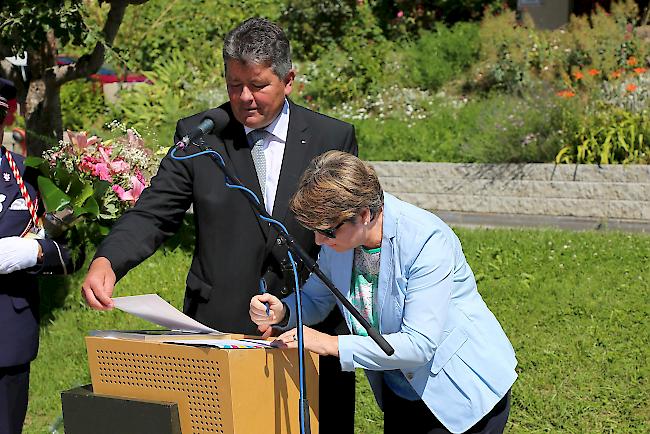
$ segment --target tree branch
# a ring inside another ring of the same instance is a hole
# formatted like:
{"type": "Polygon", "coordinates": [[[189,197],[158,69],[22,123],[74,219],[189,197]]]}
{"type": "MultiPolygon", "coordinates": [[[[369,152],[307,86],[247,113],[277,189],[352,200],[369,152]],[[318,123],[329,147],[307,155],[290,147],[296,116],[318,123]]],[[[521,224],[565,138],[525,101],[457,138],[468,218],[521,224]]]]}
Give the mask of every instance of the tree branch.
{"type": "Polygon", "coordinates": [[[142,4],[149,0],[100,0],[100,3],[110,3],[111,6],[102,30],[103,40],[97,42],[92,52],[82,56],[75,62],[67,65],[57,66],[54,67],[55,79],[57,85],[61,85],[69,81],[80,78],[85,77],[98,71],[104,61],[106,46],[110,46],[113,42],[118,32],[120,26],[123,20],[126,8],[130,4],[142,4]]]}

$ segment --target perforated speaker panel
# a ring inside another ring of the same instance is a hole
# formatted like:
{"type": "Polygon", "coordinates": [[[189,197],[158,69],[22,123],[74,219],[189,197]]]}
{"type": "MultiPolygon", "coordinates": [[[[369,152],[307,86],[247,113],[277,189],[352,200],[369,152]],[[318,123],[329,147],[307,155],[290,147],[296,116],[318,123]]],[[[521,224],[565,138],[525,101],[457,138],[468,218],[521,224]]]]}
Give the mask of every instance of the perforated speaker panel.
{"type": "MultiPolygon", "coordinates": [[[[168,344],[152,341],[86,337],[88,357],[94,393],[111,396],[177,403],[182,434],[279,434],[299,432],[298,415],[299,383],[297,351],[274,349],[222,349],[168,344]]],[[[312,432],[318,432],[318,356],[310,353],[306,369],[308,397],[312,432]]]]}

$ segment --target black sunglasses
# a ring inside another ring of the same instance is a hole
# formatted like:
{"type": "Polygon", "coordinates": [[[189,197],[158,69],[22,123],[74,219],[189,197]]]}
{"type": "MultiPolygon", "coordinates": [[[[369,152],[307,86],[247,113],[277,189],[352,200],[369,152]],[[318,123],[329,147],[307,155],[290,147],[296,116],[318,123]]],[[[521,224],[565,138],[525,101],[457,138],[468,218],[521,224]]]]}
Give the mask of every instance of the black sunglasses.
{"type": "Polygon", "coordinates": [[[344,220],[332,228],[323,229],[311,228],[306,228],[308,229],[319,233],[327,237],[327,238],[334,239],[336,238],[336,231],[344,224],[349,220],[344,220]]]}

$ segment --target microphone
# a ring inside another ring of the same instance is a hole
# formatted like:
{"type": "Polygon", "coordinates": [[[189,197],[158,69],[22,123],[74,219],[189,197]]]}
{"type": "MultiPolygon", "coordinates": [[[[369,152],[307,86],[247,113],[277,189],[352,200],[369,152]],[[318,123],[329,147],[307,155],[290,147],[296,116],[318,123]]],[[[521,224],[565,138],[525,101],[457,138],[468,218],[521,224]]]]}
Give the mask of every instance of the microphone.
{"type": "Polygon", "coordinates": [[[216,108],[210,110],[205,113],[204,117],[197,127],[193,129],[181,139],[180,148],[187,146],[191,142],[200,137],[209,133],[213,133],[218,136],[228,123],[230,118],[226,111],[220,108],[216,108]]]}

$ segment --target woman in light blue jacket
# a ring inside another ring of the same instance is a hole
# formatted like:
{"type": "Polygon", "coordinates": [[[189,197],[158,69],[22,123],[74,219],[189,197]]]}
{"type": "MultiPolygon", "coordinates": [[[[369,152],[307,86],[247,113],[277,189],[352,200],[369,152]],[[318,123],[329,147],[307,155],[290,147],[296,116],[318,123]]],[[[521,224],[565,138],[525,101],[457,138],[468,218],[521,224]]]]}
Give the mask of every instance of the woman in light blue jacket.
{"type": "MultiPolygon", "coordinates": [[[[364,369],[379,405],[384,412],[385,433],[424,433],[501,433],[505,427],[510,407],[510,389],[517,376],[515,369],[517,363],[513,349],[503,330],[478,293],[474,276],[464,256],[459,240],[450,228],[436,216],[383,192],[373,168],[352,155],[337,151],[331,151],[315,159],[302,177],[298,190],[292,199],[291,207],[299,222],[314,231],[316,243],[322,246],[318,262],[321,269],[395,349],[394,355],[387,356],[316,276],[311,276],[303,287],[303,316],[305,324],[319,323],[338,303],[347,320],[352,335],[332,336],[304,327],[304,347],[323,356],[338,356],[343,370],[364,369]]],[[[279,344],[295,349],[295,320],[293,295],[282,301],[269,294],[254,296],[250,305],[251,318],[267,336],[274,325],[286,331],[277,338],[279,344]]]]}

